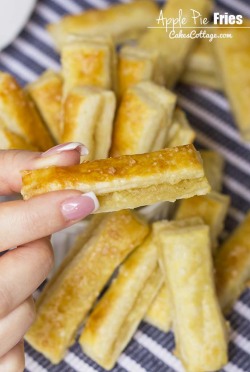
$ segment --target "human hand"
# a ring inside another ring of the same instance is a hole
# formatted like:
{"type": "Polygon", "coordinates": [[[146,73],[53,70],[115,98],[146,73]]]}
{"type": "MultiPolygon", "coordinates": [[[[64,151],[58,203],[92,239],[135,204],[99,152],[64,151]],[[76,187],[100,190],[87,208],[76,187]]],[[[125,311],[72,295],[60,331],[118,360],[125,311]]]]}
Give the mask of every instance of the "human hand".
{"type": "MultiPolygon", "coordinates": [[[[0,257],[0,371],[11,372],[24,371],[24,355],[22,338],[34,320],[35,312],[32,294],[47,276],[53,265],[53,253],[49,237],[53,233],[71,225],[93,212],[98,206],[98,201],[93,193],[83,194],[79,191],[67,190],[41,195],[27,201],[20,200],[0,203],[0,251],[4,251],[14,247],[18,248],[9,251],[0,257]]],[[[87,151],[83,145],[74,143],[54,147],[44,154],[25,151],[0,151],[0,195],[9,195],[16,192],[20,192],[21,186],[21,180],[20,171],[26,169],[35,169],[53,165],[66,166],[80,163],[80,155],[86,155],[87,151]]]]}

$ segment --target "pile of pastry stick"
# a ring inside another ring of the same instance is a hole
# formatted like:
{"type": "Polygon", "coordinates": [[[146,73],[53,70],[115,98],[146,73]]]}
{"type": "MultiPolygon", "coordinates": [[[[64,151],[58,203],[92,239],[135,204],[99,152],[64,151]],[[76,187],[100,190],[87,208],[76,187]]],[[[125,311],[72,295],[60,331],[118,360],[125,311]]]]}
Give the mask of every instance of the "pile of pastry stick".
{"type": "MultiPolygon", "coordinates": [[[[206,42],[195,45],[195,39],[170,40],[162,29],[151,29],[145,32],[146,26],[153,25],[160,12],[154,1],[139,0],[129,4],[120,4],[105,10],[91,10],[78,15],[64,17],[58,24],[49,25],[48,29],[61,55],[61,69],[59,73],[48,71],[23,90],[10,75],[0,72],[0,147],[7,149],[15,148],[44,150],[56,143],[75,141],[85,143],[90,153],[79,166],[63,168],[56,167],[24,172],[22,193],[25,199],[41,193],[63,189],[77,189],[83,192],[94,191],[100,203],[99,212],[105,212],[93,217],[86,231],[81,234],[54,276],[48,283],[37,303],[37,319],[26,336],[27,341],[54,363],[60,362],[82,326],[79,342],[84,352],[105,369],[111,369],[130,340],[143,319],[165,332],[173,329],[176,341],[176,353],[187,371],[215,371],[226,364],[230,326],[223,317],[232,307],[250,277],[250,213],[234,233],[219,247],[219,240],[230,201],[228,196],[222,194],[223,160],[216,152],[205,151],[201,153],[204,164],[192,144],[195,134],[182,110],[176,106],[176,96],[171,90],[179,80],[223,89],[230,100],[239,129],[246,140],[250,138],[250,109],[245,92],[249,88],[246,76],[250,57],[246,50],[250,44],[249,29],[231,30],[235,36],[231,39],[215,39],[213,52],[206,42]],[[177,201],[170,221],[146,222],[134,208],[163,201],[177,201]],[[214,78],[217,71],[221,79],[214,78]]],[[[190,9],[195,9],[208,18],[212,8],[211,0],[169,0],[163,10],[166,18],[177,17],[180,8],[190,21],[190,9]]]]}

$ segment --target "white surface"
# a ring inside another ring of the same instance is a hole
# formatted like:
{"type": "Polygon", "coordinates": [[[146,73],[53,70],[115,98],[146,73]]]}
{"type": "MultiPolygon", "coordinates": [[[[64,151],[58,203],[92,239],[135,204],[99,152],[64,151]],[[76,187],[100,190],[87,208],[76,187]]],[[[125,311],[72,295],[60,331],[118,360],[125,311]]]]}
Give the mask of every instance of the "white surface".
{"type": "Polygon", "coordinates": [[[35,5],[36,0],[0,0],[0,9],[1,7],[0,16],[0,50],[1,50],[14,40],[26,23],[35,5]]]}

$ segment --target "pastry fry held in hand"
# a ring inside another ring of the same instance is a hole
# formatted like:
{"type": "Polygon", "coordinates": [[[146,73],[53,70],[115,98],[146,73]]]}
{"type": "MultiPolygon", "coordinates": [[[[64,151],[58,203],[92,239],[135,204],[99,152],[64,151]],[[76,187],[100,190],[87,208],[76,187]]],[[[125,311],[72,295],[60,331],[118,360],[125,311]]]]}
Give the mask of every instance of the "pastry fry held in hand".
{"type": "Polygon", "coordinates": [[[63,167],[51,167],[46,169],[42,169],[23,172],[23,182],[22,195],[26,199],[46,192],[67,189],[75,189],[84,192],[93,191],[98,198],[100,205],[98,212],[106,212],[123,209],[135,208],[143,205],[147,205],[162,201],[174,201],[177,199],[189,197],[196,195],[203,195],[210,191],[210,187],[205,177],[201,160],[199,154],[192,145],[189,145],[145,154],[121,156],[121,157],[85,162],[77,166],[63,167]]]}

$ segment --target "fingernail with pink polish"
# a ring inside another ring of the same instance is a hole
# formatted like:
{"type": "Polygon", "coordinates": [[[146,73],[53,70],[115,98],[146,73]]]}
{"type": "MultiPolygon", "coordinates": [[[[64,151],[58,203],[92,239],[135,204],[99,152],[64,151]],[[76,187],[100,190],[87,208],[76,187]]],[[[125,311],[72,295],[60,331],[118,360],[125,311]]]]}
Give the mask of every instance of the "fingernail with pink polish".
{"type": "Polygon", "coordinates": [[[61,153],[61,152],[68,151],[76,150],[79,151],[80,155],[88,155],[88,150],[82,143],[78,142],[70,142],[61,144],[58,145],[53,147],[40,155],[43,157],[46,157],[61,153]]]}
{"type": "Polygon", "coordinates": [[[98,200],[96,196],[93,192],[89,192],[89,193],[84,194],[68,199],[62,204],[61,209],[62,213],[64,217],[67,221],[79,220],[84,218],[90,214],[94,212],[99,208],[99,204],[98,200]]]}

